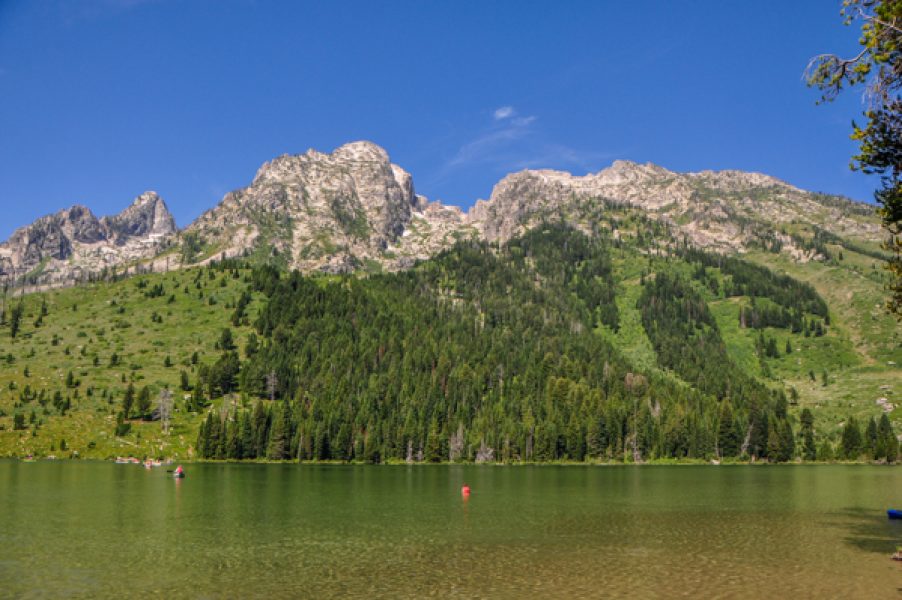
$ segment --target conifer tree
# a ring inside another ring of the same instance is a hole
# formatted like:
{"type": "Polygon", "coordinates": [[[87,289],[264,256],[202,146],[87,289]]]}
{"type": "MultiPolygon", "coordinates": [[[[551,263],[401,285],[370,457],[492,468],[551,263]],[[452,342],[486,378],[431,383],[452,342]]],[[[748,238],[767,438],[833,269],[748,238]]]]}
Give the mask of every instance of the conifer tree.
{"type": "Polygon", "coordinates": [[[133,384],[130,382],[123,397],[122,404],[122,412],[125,419],[129,419],[135,400],[135,389],[133,384]]]}
{"type": "Polygon", "coordinates": [[[252,423],[255,439],[254,447],[256,456],[261,458],[266,456],[268,436],[269,436],[269,418],[268,413],[261,402],[257,402],[254,408],[253,423],[252,423]]]}
{"type": "Polygon", "coordinates": [[[813,426],[814,421],[812,412],[807,407],[801,410],[800,419],[800,434],[802,438],[802,458],[807,461],[814,461],[817,457],[817,451],[815,446],[813,426]]]}
{"type": "Polygon", "coordinates": [[[232,460],[236,460],[241,459],[241,445],[239,431],[239,423],[235,420],[229,419],[227,423],[226,448],[225,453],[225,458],[232,460]]]}
{"type": "Polygon", "coordinates": [[[437,420],[433,418],[430,423],[426,441],[425,454],[425,460],[429,462],[441,462],[443,459],[441,436],[437,420]]]}
{"type": "Polygon", "coordinates": [[[241,411],[240,422],[240,441],[241,459],[251,459],[256,458],[256,445],[250,418],[249,411],[241,411]]]}
{"type": "Polygon", "coordinates": [[[864,442],[864,450],[870,459],[875,460],[878,458],[878,437],[877,424],[872,415],[869,420],[866,428],[864,442]]]}
{"type": "Polygon", "coordinates": [[[273,416],[273,422],[270,434],[267,455],[268,458],[274,460],[283,460],[289,458],[290,441],[291,431],[291,414],[290,407],[287,400],[283,400],[280,407],[273,416]]]}
{"type": "Polygon", "coordinates": [[[817,450],[817,460],[822,461],[828,462],[834,460],[835,456],[834,453],[833,446],[829,440],[824,439],[820,445],[817,450]]]}
{"type": "Polygon", "coordinates": [[[780,426],[780,447],[778,460],[781,462],[792,460],[795,452],[795,443],[794,434],[791,425],[788,420],[783,420],[780,426]]]}
{"type": "Polygon", "coordinates": [[[891,423],[886,413],[882,413],[878,427],[878,451],[877,458],[886,460],[887,462],[892,463],[896,461],[899,450],[899,445],[891,423]]]}
{"type": "Polygon", "coordinates": [[[9,322],[11,337],[16,338],[20,330],[21,320],[24,313],[24,305],[22,299],[11,309],[9,322]]]}
{"type": "Polygon", "coordinates": [[[143,386],[138,396],[137,403],[137,412],[139,418],[147,418],[149,412],[151,407],[151,393],[148,386],[143,386]]]}
{"type": "Polygon", "coordinates": [[[206,419],[200,425],[195,446],[197,455],[201,458],[210,458],[208,432],[212,416],[209,412],[206,419]]]}
{"type": "Polygon", "coordinates": [[[861,432],[856,419],[852,416],[850,416],[843,427],[841,445],[842,457],[848,460],[853,460],[858,458],[861,452],[862,440],[861,432]]]}
{"type": "Polygon", "coordinates": [[[724,400],[722,404],[721,409],[718,430],[718,448],[722,457],[733,457],[739,454],[740,441],[736,431],[733,415],[732,406],[728,400],[724,400]]]}

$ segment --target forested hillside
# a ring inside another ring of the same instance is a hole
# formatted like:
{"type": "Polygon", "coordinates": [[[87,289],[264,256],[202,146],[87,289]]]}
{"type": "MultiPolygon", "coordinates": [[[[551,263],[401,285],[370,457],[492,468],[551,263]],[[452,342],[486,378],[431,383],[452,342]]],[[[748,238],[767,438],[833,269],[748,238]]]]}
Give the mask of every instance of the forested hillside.
{"type": "Polygon", "coordinates": [[[817,357],[822,343],[845,349],[843,336],[833,331],[830,306],[814,286],[757,264],[678,246],[662,253],[647,221],[628,216],[616,224],[624,235],[614,238],[602,231],[591,237],[566,225],[546,223],[501,245],[467,240],[406,271],[364,276],[287,273],[270,264],[231,259],[180,272],[151,274],[4,301],[0,375],[0,452],[10,455],[163,456],[232,459],[393,461],[643,461],[665,459],[768,459],[896,458],[897,448],[890,414],[860,401],[846,406],[810,403],[799,383],[779,376],[788,357],[817,357]]]}

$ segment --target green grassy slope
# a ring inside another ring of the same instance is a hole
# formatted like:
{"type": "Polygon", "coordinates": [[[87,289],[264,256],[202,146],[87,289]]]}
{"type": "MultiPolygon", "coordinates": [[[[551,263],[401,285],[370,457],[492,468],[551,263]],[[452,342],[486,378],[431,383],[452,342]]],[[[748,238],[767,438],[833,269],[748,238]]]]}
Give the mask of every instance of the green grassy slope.
{"type": "MultiPolygon", "coordinates": [[[[188,448],[194,444],[199,417],[184,411],[184,395],[190,393],[180,389],[181,370],[186,372],[193,385],[197,366],[190,363],[193,352],[198,352],[200,362],[211,362],[215,344],[223,328],[230,327],[241,346],[250,328],[230,324],[234,303],[246,286],[242,279],[234,279],[229,272],[215,273],[215,279],[210,279],[207,271],[195,269],[165,274],[150,274],[113,283],[103,283],[25,296],[21,333],[13,340],[4,327],[0,347],[0,455],[67,455],[77,449],[81,456],[108,457],[119,455],[188,457],[188,448]],[[148,385],[154,405],[160,390],[167,386],[174,391],[175,405],[171,433],[164,437],[159,422],[132,420],[132,433],[118,440],[114,435],[116,413],[120,410],[122,396],[130,382],[139,390],[148,385]],[[45,390],[44,406],[38,399],[20,405],[20,398],[27,385],[32,391],[45,390]],[[52,397],[58,391],[72,406],[63,416],[53,404],[52,397]],[[18,410],[27,416],[25,431],[13,431],[13,415],[18,410]],[[160,297],[149,298],[144,294],[160,283],[165,291],[160,297]],[[65,386],[70,371],[80,385],[65,386]],[[35,326],[45,300],[48,314],[35,326]],[[61,439],[66,441],[67,451],[60,450],[61,439]],[[119,364],[110,366],[115,353],[119,364]],[[164,366],[168,356],[173,366],[164,366]]],[[[20,299],[7,299],[7,309],[20,299]]]]}
{"type": "MultiPolygon", "coordinates": [[[[191,363],[196,351],[201,364],[211,365],[220,354],[215,345],[224,327],[231,328],[240,351],[252,329],[246,324],[232,325],[233,306],[246,287],[246,271],[192,269],[178,272],[149,274],[112,283],[101,283],[25,296],[21,333],[12,340],[8,326],[0,327],[0,456],[68,456],[76,449],[80,456],[103,458],[124,455],[190,458],[202,415],[186,411],[188,390],[180,389],[182,370],[193,386],[199,365],[191,363]],[[160,390],[166,387],[174,391],[175,403],[172,432],[165,436],[158,421],[133,420],[130,434],[115,437],[116,419],[124,392],[131,382],[138,390],[148,385],[154,405],[160,390]],[[13,430],[13,414],[25,415],[25,429],[13,430]],[[70,406],[62,411],[52,399],[57,392],[70,406]],[[161,284],[164,292],[152,298],[146,294],[161,284]],[[79,384],[65,385],[70,371],[79,384]],[[48,315],[39,317],[45,301],[48,315]]],[[[816,337],[774,328],[755,330],[740,327],[739,311],[749,298],[726,298],[702,287],[733,362],[771,386],[798,392],[798,402],[790,412],[809,406],[814,412],[818,436],[838,441],[839,426],[853,413],[861,422],[881,413],[877,398],[900,403],[902,351],[899,325],[883,310],[883,277],[873,258],[844,248],[842,261],[797,263],[780,254],[752,253],[746,259],[812,284],[829,304],[831,323],[825,336],[816,337]],[[760,357],[755,343],[760,334],[776,340],[779,357],[760,357]],[[784,352],[788,341],[793,351],[784,352]]],[[[644,279],[664,269],[690,276],[694,267],[638,247],[630,240],[640,226],[624,221],[619,224],[625,240],[612,255],[620,324],[617,332],[600,325],[599,334],[611,341],[638,370],[658,372],[676,382],[680,377],[660,369],[637,307],[644,279]]],[[[902,431],[902,409],[889,414],[897,431],[902,431]]],[[[263,300],[257,296],[247,311],[251,323],[263,300]]],[[[5,299],[7,315],[20,298],[5,299]]]]}
{"type": "MultiPolygon", "coordinates": [[[[799,391],[799,407],[808,406],[813,410],[821,432],[837,439],[840,425],[852,413],[863,423],[872,416],[877,417],[882,411],[876,400],[883,397],[893,404],[902,403],[902,338],[899,324],[883,309],[886,296],[882,266],[874,259],[846,249],[842,261],[798,263],[778,254],[754,253],[747,256],[749,260],[813,285],[829,304],[832,324],[824,337],[807,337],[778,329],[765,329],[765,334],[777,337],[781,357],[765,360],[775,377],[799,391]],[[790,339],[794,352],[788,355],[784,351],[785,339],[790,339]],[[823,372],[827,372],[827,386],[823,382],[823,372]]],[[[730,312],[724,309],[718,313],[722,316],[722,327],[738,322],[737,308],[730,312]]],[[[751,338],[758,333],[748,330],[740,331],[734,325],[734,332],[724,334],[729,338],[751,338]]],[[[902,410],[897,408],[889,414],[897,431],[902,427],[902,410]]]]}

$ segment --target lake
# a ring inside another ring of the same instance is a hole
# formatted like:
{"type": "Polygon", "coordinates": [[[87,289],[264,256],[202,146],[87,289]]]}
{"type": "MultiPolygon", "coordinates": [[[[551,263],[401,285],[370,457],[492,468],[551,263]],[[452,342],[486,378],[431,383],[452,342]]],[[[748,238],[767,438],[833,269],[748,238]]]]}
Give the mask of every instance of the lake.
{"type": "Polygon", "coordinates": [[[186,480],[172,480],[164,470],[97,462],[0,462],[0,597],[50,598],[73,597],[301,598],[406,597],[469,598],[682,597],[793,597],[900,598],[902,565],[888,558],[902,538],[902,522],[887,521],[885,508],[902,505],[902,468],[870,466],[522,466],[339,466],[232,464],[188,464],[186,480]],[[464,483],[471,485],[472,495],[465,501],[459,490],[464,483]]]}

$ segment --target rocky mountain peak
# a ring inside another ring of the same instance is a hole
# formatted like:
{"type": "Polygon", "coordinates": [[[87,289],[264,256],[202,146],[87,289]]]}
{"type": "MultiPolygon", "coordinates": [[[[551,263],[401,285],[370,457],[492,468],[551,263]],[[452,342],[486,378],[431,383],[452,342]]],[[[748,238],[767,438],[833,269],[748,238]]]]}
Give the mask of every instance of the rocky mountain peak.
{"type": "Polygon", "coordinates": [[[128,208],[117,215],[103,218],[102,222],[107,230],[107,237],[118,245],[124,245],[135,238],[154,237],[158,238],[175,233],[177,229],[174,219],[162,198],[155,191],[146,191],[137,197],[128,208]]]}
{"type": "MultiPolygon", "coordinates": [[[[372,142],[358,141],[343,145],[327,154],[312,149],[301,155],[284,155],[264,164],[258,171],[250,186],[229,194],[217,207],[203,215],[189,228],[206,240],[215,240],[225,254],[232,255],[262,248],[275,248],[280,254],[290,256],[289,265],[302,269],[335,271],[350,270],[369,260],[382,260],[389,247],[398,248],[415,212],[423,225],[432,218],[424,213],[429,201],[416,194],[411,174],[392,162],[387,152],[372,142]]],[[[445,223],[449,215],[432,209],[428,214],[445,223]]]]}
{"type": "Polygon", "coordinates": [[[136,198],[129,207],[117,215],[98,219],[86,206],[79,204],[38,219],[33,224],[17,229],[8,240],[0,245],[0,278],[43,283],[70,282],[88,272],[99,271],[105,267],[132,260],[153,257],[177,229],[175,222],[164,201],[154,192],[145,192],[136,198]]]}
{"type": "Polygon", "coordinates": [[[332,156],[335,160],[350,161],[357,161],[376,162],[386,164],[390,162],[388,153],[381,147],[369,141],[357,141],[345,144],[333,151],[332,156]]]}
{"type": "MultiPolygon", "coordinates": [[[[749,248],[776,247],[802,261],[812,258],[810,248],[785,232],[781,225],[790,222],[861,240],[879,241],[882,231],[869,208],[840,198],[806,192],[765,174],[734,171],[673,172],[654,164],[618,160],[599,172],[579,175],[553,169],[525,170],[507,175],[494,186],[489,200],[479,200],[467,213],[417,195],[411,174],[393,162],[386,150],[369,141],[355,141],[327,153],[311,149],[302,154],[279,156],[261,166],[249,186],[229,193],[187,228],[195,237],[184,264],[193,264],[225,255],[253,254],[274,257],[291,268],[336,272],[361,269],[404,268],[468,237],[501,243],[547,219],[560,219],[585,231],[596,231],[605,210],[641,211],[646,218],[663,222],[676,239],[685,239],[696,246],[726,252],[742,252],[749,248]]],[[[77,205],[16,231],[9,241],[0,245],[0,277],[35,275],[61,281],[85,272],[134,261],[153,261],[176,237],[175,221],[160,195],[148,190],[117,215],[98,219],[85,206],[77,205]]],[[[166,264],[179,259],[167,254],[166,264]]]]}
{"type": "Polygon", "coordinates": [[[758,188],[775,188],[794,193],[805,193],[804,191],[775,177],[760,173],[734,170],[724,170],[718,171],[706,170],[695,173],[688,173],[687,177],[717,189],[737,191],[758,188]]]}
{"type": "Polygon", "coordinates": [[[105,238],[105,232],[101,223],[88,208],[77,203],[65,211],[61,211],[50,217],[70,241],[85,243],[95,243],[105,238]]]}

